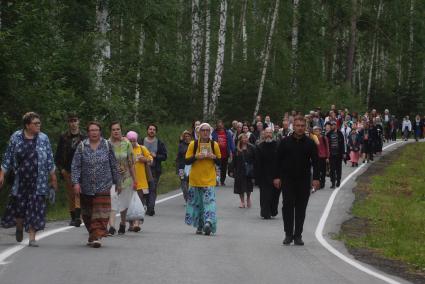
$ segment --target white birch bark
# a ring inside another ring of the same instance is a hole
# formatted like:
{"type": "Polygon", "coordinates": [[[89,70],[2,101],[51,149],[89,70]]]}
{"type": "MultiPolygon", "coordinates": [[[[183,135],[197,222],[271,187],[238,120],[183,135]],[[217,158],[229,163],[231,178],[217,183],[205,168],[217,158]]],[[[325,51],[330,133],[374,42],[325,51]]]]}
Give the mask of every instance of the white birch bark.
{"type": "MultiPolygon", "coordinates": [[[[99,37],[97,41],[97,48],[100,52],[100,55],[97,61],[95,69],[96,71],[96,78],[95,87],[98,91],[102,90],[104,86],[103,77],[105,66],[105,61],[110,59],[111,53],[111,48],[110,43],[107,38],[107,32],[109,29],[108,15],[107,0],[100,0],[96,8],[96,18],[97,28],[100,33],[99,37]]],[[[110,93],[111,92],[105,91],[106,97],[109,97],[110,93]]]]}
{"type": "Polygon", "coordinates": [[[414,32],[413,19],[414,16],[415,2],[414,0],[410,0],[410,10],[409,29],[409,57],[408,72],[408,76],[407,76],[409,87],[412,82],[412,73],[413,59],[414,61],[413,54],[414,32]]]}
{"type": "Polygon", "coordinates": [[[136,80],[135,104],[135,108],[134,121],[136,123],[138,122],[139,114],[140,97],[141,85],[141,64],[144,52],[145,33],[144,32],[143,25],[141,25],[141,27],[139,39],[139,63],[137,75],[136,80]]]}
{"type": "Polygon", "coordinates": [[[247,3],[248,0],[244,0],[243,6],[242,21],[242,43],[243,49],[242,47],[243,56],[243,60],[246,61],[247,61],[247,53],[248,48],[247,44],[248,38],[246,25],[247,3]]]}
{"type": "Polygon", "coordinates": [[[274,33],[275,25],[277,19],[280,0],[276,0],[275,2],[275,6],[269,34],[268,33],[268,38],[265,51],[265,55],[263,65],[262,71],[259,88],[258,92],[257,101],[254,111],[253,117],[253,121],[254,121],[258,113],[261,103],[263,92],[263,91],[268,64],[272,42],[272,38],[274,33]]]}
{"type": "Polygon", "coordinates": [[[232,35],[231,52],[231,63],[232,65],[234,61],[234,57],[235,47],[236,39],[235,22],[234,9],[232,9],[232,15],[231,20],[232,18],[232,35]]]}
{"type": "Polygon", "coordinates": [[[374,66],[376,49],[377,41],[377,31],[376,31],[379,19],[383,9],[383,1],[381,0],[380,1],[377,14],[375,32],[373,42],[371,56],[369,73],[368,78],[367,92],[366,103],[368,110],[370,106],[371,87],[372,83],[372,78],[374,66]]]}
{"type": "Polygon", "coordinates": [[[291,93],[293,97],[295,97],[297,93],[298,85],[297,79],[298,63],[298,42],[299,20],[299,0],[294,0],[293,3],[293,15],[292,32],[292,36],[291,47],[292,51],[291,74],[291,93]]]}
{"type": "Polygon", "coordinates": [[[201,47],[200,43],[201,37],[200,23],[199,10],[199,0],[192,0],[192,21],[191,42],[192,60],[191,64],[192,64],[191,78],[193,87],[198,85],[198,73],[200,65],[201,53],[201,47]]]}
{"type": "Polygon", "coordinates": [[[220,94],[220,90],[222,81],[222,76],[224,65],[225,46],[226,32],[227,8],[227,0],[221,0],[220,9],[220,24],[218,36],[218,44],[216,64],[214,80],[212,88],[211,101],[209,108],[209,117],[212,118],[215,116],[215,113],[218,102],[218,98],[220,94]]]}
{"type": "Polygon", "coordinates": [[[205,50],[204,73],[204,79],[203,102],[203,121],[207,121],[208,117],[209,97],[209,86],[210,56],[210,22],[211,18],[210,13],[210,0],[206,0],[205,21],[205,50]]]}

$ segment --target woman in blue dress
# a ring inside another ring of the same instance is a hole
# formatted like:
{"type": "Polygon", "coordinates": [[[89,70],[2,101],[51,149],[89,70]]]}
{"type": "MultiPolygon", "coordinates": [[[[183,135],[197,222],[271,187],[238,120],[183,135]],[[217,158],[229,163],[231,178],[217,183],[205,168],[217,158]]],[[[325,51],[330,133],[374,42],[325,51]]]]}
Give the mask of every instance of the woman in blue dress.
{"type": "Polygon", "coordinates": [[[16,226],[16,240],[20,243],[23,239],[23,229],[29,234],[29,246],[37,247],[38,245],[35,239],[36,232],[44,229],[45,225],[46,205],[46,198],[49,194],[52,187],[57,191],[57,182],[51,146],[48,137],[44,133],[40,132],[41,125],[40,116],[32,111],[23,115],[23,121],[24,129],[16,131],[11,137],[1,165],[0,178],[0,187],[4,185],[5,174],[11,171],[14,177],[10,199],[1,222],[2,227],[8,228],[16,226]],[[51,184],[49,185],[49,175],[51,184]]]}

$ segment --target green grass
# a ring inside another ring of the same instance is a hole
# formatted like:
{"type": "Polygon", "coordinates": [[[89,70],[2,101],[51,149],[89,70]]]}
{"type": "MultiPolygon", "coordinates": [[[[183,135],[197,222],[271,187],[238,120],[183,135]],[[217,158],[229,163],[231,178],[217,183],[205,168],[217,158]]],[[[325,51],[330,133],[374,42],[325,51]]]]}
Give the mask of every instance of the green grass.
{"type": "MultiPolygon", "coordinates": [[[[180,182],[175,170],[175,163],[180,135],[184,129],[190,129],[190,124],[185,125],[181,124],[180,125],[174,124],[165,124],[163,125],[158,125],[159,130],[158,137],[166,144],[168,155],[167,161],[162,163],[163,172],[160,181],[158,189],[158,194],[163,194],[175,190],[179,188],[180,182]]],[[[61,181],[59,184],[59,190],[56,197],[56,202],[54,206],[49,205],[47,212],[47,221],[70,219],[69,218],[68,204],[64,185],[61,181]]],[[[8,187],[4,187],[0,192],[0,214],[4,214],[3,213],[8,201],[8,197],[10,190],[8,187]]],[[[144,137],[145,131],[143,130],[138,133],[144,137]]]]}
{"type": "Polygon", "coordinates": [[[365,199],[357,201],[353,206],[353,216],[367,219],[369,226],[367,234],[355,238],[343,236],[349,246],[360,248],[369,248],[387,257],[405,262],[419,269],[425,269],[425,152],[425,143],[417,143],[407,145],[393,163],[387,167],[382,175],[373,176],[371,182],[368,186],[368,195],[365,199]]]}

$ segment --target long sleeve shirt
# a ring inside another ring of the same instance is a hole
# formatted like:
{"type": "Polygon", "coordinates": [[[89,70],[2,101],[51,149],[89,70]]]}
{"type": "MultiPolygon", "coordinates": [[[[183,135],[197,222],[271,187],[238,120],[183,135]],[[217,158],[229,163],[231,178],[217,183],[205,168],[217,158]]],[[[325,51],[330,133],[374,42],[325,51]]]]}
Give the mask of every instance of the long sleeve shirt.
{"type": "MultiPolygon", "coordinates": [[[[37,134],[36,141],[36,150],[38,157],[37,162],[38,170],[37,168],[36,191],[36,195],[46,195],[49,193],[48,178],[49,174],[53,173],[55,170],[54,160],[50,142],[48,136],[41,132],[37,134]]],[[[22,150],[24,143],[24,139],[25,139],[23,130],[18,130],[11,137],[4,156],[1,166],[2,171],[6,173],[10,170],[14,171],[15,175],[14,183],[12,187],[12,195],[16,196],[18,192],[19,179],[19,175],[17,175],[17,171],[20,166],[18,162],[17,153],[22,150]]]]}
{"type": "Polygon", "coordinates": [[[102,138],[97,149],[93,150],[90,146],[89,140],[87,139],[80,143],[75,152],[71,168],[71,179],[73,184],[80,184],[82,194],[91,195],[109,190],[113,184],[120,186],[118,168],[118,164],[111,146],[108,141],[102,138]]]}
{"type": "Polygon", "coordinates": [[[285,184],[285,180],[294,181],[309,181],[311,176],[311,168],[313,168],[313,179],[318,181],[319,177],[318,156],[317,147],[313,140],[305,136],[299,139],[297,139],[292,135],[282,140],[277,149],[275,173],[275,178],[281,178],[285,184]]]}

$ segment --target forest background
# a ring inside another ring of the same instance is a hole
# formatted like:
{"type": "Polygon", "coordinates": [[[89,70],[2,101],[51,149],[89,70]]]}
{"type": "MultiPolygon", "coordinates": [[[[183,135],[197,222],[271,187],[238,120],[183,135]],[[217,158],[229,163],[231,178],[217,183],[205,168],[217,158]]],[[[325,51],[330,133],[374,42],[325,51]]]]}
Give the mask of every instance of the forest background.
{"type": "Polygon", "coordinates": [[[332,104],[358,111],[375,108],[381,111],[386,108],[399,117],[423,112],[425,99],[425,2],[416,0],[174,0],[80,0],[0,1],[0,150],[4,150],[11,133],[21,127],[21,114],[31,110],[42,114],[43,129],[55,144],[60,133],[66,129],[66,113],[76,110],[84,123],[95,118],[107,125],[112,120],[121,120],[124,130],[134,129],[143,134],[147,122],[159,123],[159,136],[165,139],[172,154],[165,167],[171,172],[179,133],[196,119],[210,120],[220,118],[228,122],[233,119],[251,121],[256,113],[270,114],[273,121],[280,122],[284,112],[294,109],[305,111],[318,106],[325,110],[332,104]]]}

